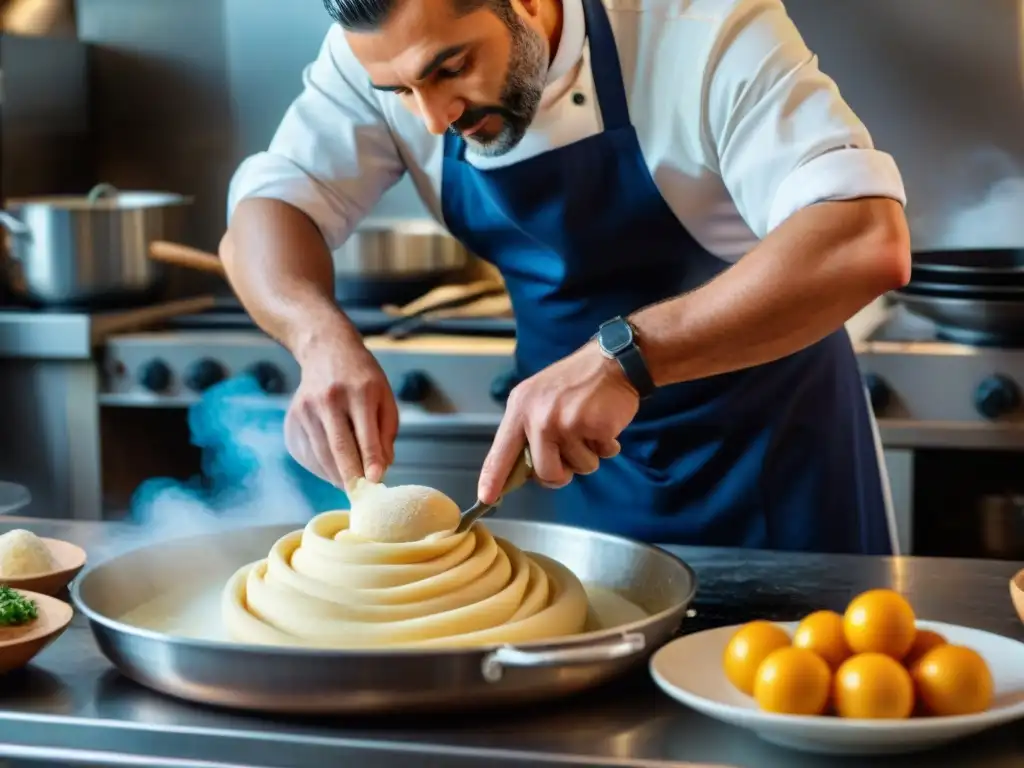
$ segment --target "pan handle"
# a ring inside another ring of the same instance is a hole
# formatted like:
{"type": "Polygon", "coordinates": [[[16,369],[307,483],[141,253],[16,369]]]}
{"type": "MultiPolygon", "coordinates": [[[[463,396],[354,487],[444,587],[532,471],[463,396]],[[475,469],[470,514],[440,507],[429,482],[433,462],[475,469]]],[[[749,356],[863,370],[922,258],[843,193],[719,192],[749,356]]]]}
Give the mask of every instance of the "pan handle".
{"type": "Polygon", "coordinates": [[[223,265],[218,256],[180,244],[162,241],[152,241],[149,247],[149,254],[151,259],[173,265],[219,275],[226,276],[223,265]]]}
{"type": "Polygon", "coordinates": [[[513,646],[503,646],[486,655],[481,664],[482,675],[487,682],[495,683],[502,679],[505,668],[539,668],[589,664],[619,660],[641,653],[646,648],[646,637],[641,633],[628,633],[612,639],[590,644],[584,644],[560,648],[537,650],[520,649],[513,646]]]}

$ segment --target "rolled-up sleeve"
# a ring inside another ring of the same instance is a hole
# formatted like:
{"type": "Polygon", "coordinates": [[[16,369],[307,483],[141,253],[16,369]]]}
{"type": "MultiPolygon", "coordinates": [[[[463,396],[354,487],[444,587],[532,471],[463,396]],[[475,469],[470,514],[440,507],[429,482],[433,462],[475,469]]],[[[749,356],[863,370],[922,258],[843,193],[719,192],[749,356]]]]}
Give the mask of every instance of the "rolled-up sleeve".
{"type": "Polygon", "coordinates": [[[250,198],[276,198],[301,210],[317,224],[330,248],[337,249],[386,191],[402,177],[405,168],[387,122],[379,108],[365,74],[352,55],[340,28],[334,25],[327,36],[316,60],[303,72],[303,90],[288,109],[267,150],[247,158],[236,171],[229,188],[228,219],[242,199],[250,198]]]}
{"type": "Polygon", "coordinates": [[[779,0],[739,0],[721,24],[710,50],[704,88],[703,143],[739,210],[755,234],[761,238],[797,211],[818,202],[873,197],[891,198],[907,204],[900,172],[891,156],[874,148],[870,133],[845,102],[833,80],[819,70],[817,62],[779,0]]]}

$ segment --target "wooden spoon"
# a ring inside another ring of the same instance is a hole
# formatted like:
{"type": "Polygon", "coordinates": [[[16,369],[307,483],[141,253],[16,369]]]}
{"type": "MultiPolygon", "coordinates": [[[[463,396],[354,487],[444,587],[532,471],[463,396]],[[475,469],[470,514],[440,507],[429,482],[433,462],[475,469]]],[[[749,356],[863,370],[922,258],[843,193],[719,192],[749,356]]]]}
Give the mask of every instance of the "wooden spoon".
{"type": "Polygon", "coordinates": [[[1020,617],[1024,622],[1024,569],[1016,574],[1010,583],[1010,590],[1013,603],[1020,617]]]}
{"type": "Polygon", "coordinates": [[[23,667],[67,629],[73,617],[73,610],[70,605],[49,596],[25,590],[17,590],[20,594],[36,603],[38,610],[38,616],[32,623],[17,627],[0,627],[0,675],[23,667]]]}

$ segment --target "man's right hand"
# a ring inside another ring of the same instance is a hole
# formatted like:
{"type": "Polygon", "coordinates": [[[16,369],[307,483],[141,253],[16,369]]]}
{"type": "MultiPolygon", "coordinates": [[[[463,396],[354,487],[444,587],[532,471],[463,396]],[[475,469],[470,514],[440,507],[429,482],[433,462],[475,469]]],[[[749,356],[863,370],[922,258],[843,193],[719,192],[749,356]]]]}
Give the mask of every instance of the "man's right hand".
{"type": "Polygon", "coordinates": [[[398,428],[398,412],[396,402],[388,381],[378,362],[360,341],[339,340],[319,343],[298,358],[302,372],[300,385],[294,395],[286,416],[284,428],[286,446],[296,461],[318,476],[347,491],[360,476],[378,483],[394,459],[394,443],[398,428]]]}

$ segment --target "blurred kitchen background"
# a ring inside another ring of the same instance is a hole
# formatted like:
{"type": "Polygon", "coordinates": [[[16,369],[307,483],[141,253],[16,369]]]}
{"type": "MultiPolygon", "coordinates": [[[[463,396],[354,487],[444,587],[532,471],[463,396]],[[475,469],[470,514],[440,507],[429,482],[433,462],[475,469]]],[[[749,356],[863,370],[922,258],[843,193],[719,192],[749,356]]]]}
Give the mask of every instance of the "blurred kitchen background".
{"type": "MultiPolygon", "coordinates": [[[[300,71],[315,55],[330,22],[319,0],[8,0],[0,2],[0,195],[17,219],[28,215],[11,202],[41,195],[88,193],[99,182],[124,190],[172,193],[158,219],[130,220],[104,249],[78,232],[19,257],[19,237],[9,233],[0,330],[0,478],[29,487],[31,515],[93,519],[122,516],[141,482],[154,477],[189,478],[216,463],[217,435],[198,440],[187,411],[212,387],[247,373],[266,397],[234,399],[235,406],[278,421],[298,375],[294,360],[253,328],[203,254],[167,247],[170,257],[188,258],[201,269],[160,266],[146,258],[146,243],[156,239],[214,253],[224,228],[227,185],[242,158],[266,146],[285,108],[300,89],[300,71]]],[[[1002,260],[1013,267],[1024,250],[1024,19],[1020,0],[862,0],[852,3],[788,0],[787,7],[828,73],[905,175],[915,252],[950,252],[1002,260]]],[[[1024,312],[1024,298],[954,285],[953,294],[972,311],[963,325],[907,302],[882,300],[851,322],[872,403],[880,422],[905,553],[1024,558],[1024,312]],[[1001,335],[970,333],[978,318],[999,315],[1001,335]]],[[[511,366],[514,325],[494,277],[425,223],[426,212],[410,183],[402,182],[386,196],[360,235],[335,256],[344,301],[369,335],[401,401],[403,426],[391,481],[435,484],[463,502],[473,498],[477,473],[514,377],[511,366]],[[397,306],[449,281],[463,283],[474,302],[393,325],[397,306]]],[[[329,506],[337,498],[297,472],[298,481],[329,506]]],[[[541,518],[552,513],[541,496],[517,508],[541,518]]]]}

